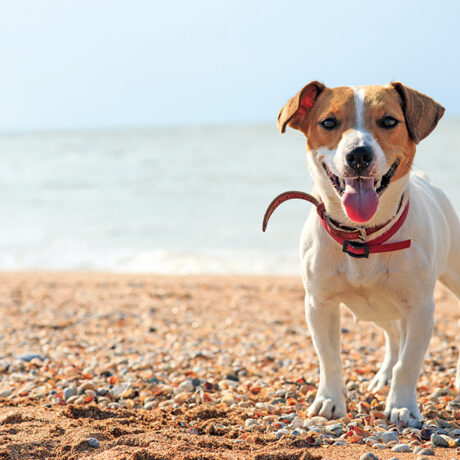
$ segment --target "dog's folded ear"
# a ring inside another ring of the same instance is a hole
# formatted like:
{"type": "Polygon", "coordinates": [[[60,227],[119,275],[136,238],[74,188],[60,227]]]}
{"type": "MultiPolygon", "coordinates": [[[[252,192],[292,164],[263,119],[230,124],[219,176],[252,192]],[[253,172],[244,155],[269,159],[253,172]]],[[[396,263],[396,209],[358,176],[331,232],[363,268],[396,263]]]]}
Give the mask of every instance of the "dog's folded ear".
{"type": "Polygon", "coordinates": [[[287,102],[285,106],[279,112],[277,123],[279,129],[281,133],[284,133],[287,125],[288,126],[295,129],[299,129],[301,120],[304,118],[313,105],[319,94],[324,90],[325,86],[321,83],[317,81],[313,81],[306,85],[303,89],[287,102]]]}
{"type": "Polygon", "coordinates": [[[400,82],[392,82],[391,84],[400,95],[407,128],[409,134],[416,144],[428,136],[432,132],[443,115],[445,110],[442,106],[431,98],[413,89],[406,86],[400,82]]]}

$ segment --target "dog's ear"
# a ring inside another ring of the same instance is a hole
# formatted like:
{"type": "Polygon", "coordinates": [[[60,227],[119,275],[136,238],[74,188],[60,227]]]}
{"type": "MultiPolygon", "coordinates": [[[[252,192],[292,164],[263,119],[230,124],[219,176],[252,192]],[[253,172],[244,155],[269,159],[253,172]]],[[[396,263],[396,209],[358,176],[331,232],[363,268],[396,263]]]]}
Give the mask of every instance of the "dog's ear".
{"type": "Polygon", "coordinates": [[[313,81],[304,87],[303,89],[287,102],[285,106],[279,112],[277,123],[279,129],[281,133],[285,133],[286,126],[296,129],[299,129],[300,123],[301,121],[312,107],[316,99],[325,87],[323,84],[317,81],[313,81]]]}
{"type": "Polygon", "coordinates": [[[406,86],[400,82],[392,82],[391,84],[399,94],[402,100],[402,106],[405,118],[406,124],[409,134],[416,144],[425,138],[432,132],[443,115],[445,110],[441,105],[429,97],[413,89],[406,86]]]}

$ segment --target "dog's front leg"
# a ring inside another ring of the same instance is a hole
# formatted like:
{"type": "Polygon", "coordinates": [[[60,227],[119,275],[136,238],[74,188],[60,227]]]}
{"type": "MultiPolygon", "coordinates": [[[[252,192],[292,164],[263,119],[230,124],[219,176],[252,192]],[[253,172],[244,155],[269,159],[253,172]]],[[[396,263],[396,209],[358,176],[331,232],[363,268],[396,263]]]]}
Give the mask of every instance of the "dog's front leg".
{"type": "Polygon", "coordinates": [[[431,303],[420,308],[414,308],[412,312],[405,318],[401,320],[401,347],[398,361],[393,368],[393,374],[390,391],[388,396],[385,413],[392,423],[400,422],[406,426],[411,417],[420,421],[422,417],[417,404],[416,386],[426,350],[432,337],[434,321],[434,301],[429,302],[431,303]]]}
{"type": "Polygon", "coordinates": [[[320,368],[320,381],[316,397],[308,412],[308,416],[319,415],[332,419],[339,418],[346,416],[345,396],[346,390],[343,381],[340,354],[340,310],[339,305],[332,305],[329,303],[319,303],[310,296],[307,295],[305,299],[306,313],[307,322],[309,326],[314,347],[318,355],[320,368]]]}

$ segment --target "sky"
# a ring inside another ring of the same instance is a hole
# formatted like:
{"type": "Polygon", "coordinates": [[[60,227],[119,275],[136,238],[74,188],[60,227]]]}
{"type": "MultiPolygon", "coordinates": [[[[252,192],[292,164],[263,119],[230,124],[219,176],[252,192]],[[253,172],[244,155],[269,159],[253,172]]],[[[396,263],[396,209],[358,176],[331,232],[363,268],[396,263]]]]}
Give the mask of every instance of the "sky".
{"type": "Polygon", "coordinates": [[[451,116],[460,115],[460,26],[460,3],[456,0],[387,2],[342,0],[316,1],[186,0],[163,2],[156,0],[16,0],[2,3],[0,22],[0,131],[205,124],[274,122],[281,106],[310,80],[319,80],[330,86],[378,84],[399,80],[431,96],[443,104],[451,116]]]}

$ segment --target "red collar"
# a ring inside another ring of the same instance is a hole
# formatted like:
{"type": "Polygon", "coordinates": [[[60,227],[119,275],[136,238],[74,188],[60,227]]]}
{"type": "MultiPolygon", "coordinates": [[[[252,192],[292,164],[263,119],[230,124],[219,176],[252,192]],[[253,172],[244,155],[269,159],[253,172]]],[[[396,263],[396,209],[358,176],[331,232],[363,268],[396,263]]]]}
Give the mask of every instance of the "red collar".
{"type": "Polygon", "coordinates": [[[324,203],[320,203],[316,198],[307,193],[295,191],[289,191],[279,195],[271,202],[266,211],[264,216],[262,230],[265,232],[270,217],[278,206],[287,200],[296,198],[305,200],[315,205],[321,224],[333,239],[337,241],[342,247],[343,252],[347,253],[349,256],[357,258],[368,258],[370,253],[378,253],[395,251],[405,249],[411,247],[411,240],[406,240],[398,242],[383,244],[395,234],[402,226],[407,216],[409,209],[409,200],[399,218],[394,223],[385,233],[374,239],[366,242],[353,240],[361,239],[374,233],[388,225],[391,221],[379,226],[360,229],[354,229],[349,227],[345,227],[334,221],[327,215],[324,203]]]}

